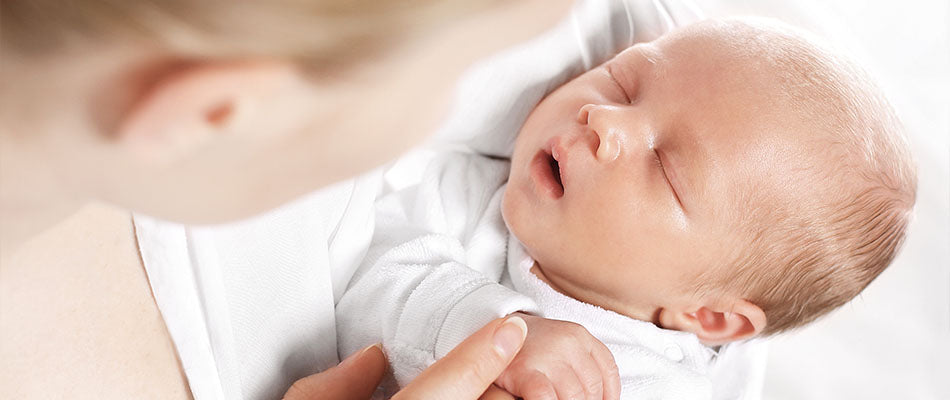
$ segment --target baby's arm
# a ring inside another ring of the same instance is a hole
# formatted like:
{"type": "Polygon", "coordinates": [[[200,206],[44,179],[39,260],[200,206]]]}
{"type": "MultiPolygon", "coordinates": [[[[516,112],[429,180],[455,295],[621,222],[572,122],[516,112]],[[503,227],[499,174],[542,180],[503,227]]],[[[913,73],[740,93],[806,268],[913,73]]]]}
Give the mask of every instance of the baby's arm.
{"type": "MultiPolygon", "coordinates": [[[[337,307],[338,344],[343,355],[352,353],[366,344],[382,342],[393,369],[394,375],[400,386],[404,386],[429,365],[446,354],[467,336],[493,319],[518,310],[532,310],[534,306],[530,299],[517,294],[456,262],[430,263],[391,263],[381,260],[359,279],[344,295],[337,307]]],[[[424,240],[416,240],[406,246],[420,248],[424,240]]]]}
{"type": "Polygon", "coordinates": [[[337,305],[338,342],[343,356],[372,343],[382,342],[393,366],[393,372],[399,383],[404,385],[428,365],[444,355],[463,339],[491,320],[520,310],[535,311],[534,301],[497,283],[504,269],[507,232],[499,215],[485,212],[500,206],[500,188],[507,175],[507,165],[503,162],[470,155],[449,154],[434,160],[419,186],[381,198],[377,205],[376,229],[370,251],[337,305]]]}

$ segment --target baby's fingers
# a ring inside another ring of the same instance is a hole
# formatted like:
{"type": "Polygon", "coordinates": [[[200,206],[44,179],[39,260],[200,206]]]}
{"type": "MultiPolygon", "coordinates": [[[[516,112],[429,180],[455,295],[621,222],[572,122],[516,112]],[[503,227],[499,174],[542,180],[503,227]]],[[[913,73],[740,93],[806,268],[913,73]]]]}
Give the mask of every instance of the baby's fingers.
{"type": "Polygon", "coordinates": [[[621,391],[621,385],[618,367],[612,354],[606,346],[601,343],[597,343],[591,350],[591,356],[600,368],[603,385],[603,400],[619,400],[621,391]]]}
{"type": "Polygon", "coordinates": [[[558,394],[549,377],[540,371],[535,370],[529,373],[509,374],[502,379],[501,386],[510,392],[526,400],[558,400],[558,394]]]}
{"type": "Polygon", "coordinates": [[[478,400],[515,400],[515,397],[503,389],[500,388],[496,385],[492,384],[482,395],[478,400]]]}
{"type": "Polygon", "coordinates": [[[588,399],[586,389],[582,382],[580,374],[576,370],[577,367],[566,365],[556,369],[554,375],[550,378],[554,385],[559,400],[583,400],[588,399]]]}
{"type": "Polygon", "coordinates": [[[604,387],[605,383],[603,374],[596,360],[592,357],[581,357],[574,361],[571,365],[579,383],[582,389],[581,397],[576,398],[584,398],[588,400],[600,400],[604,399],[604,387]]]}

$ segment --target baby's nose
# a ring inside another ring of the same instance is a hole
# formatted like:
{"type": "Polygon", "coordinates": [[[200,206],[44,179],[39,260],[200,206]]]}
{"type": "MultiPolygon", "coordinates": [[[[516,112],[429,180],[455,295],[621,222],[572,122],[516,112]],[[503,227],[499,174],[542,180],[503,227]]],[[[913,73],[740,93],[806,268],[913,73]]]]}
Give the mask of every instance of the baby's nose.
{"type": "Polygon", "coordinates": [[[598,141],[595,146],[595,155],[598,160],[606,162],[615,160],[620,156],[623,136],[619,129],[613,128],[609,115],[613,111],[611,106],[607,106],[588,104],[581,107],[578,113],[578,123],[582,124],[592,131],[598,141]]]}
{"type": "Polygon", "coordinates": [[[582,106],[579,111],[577,117],[577,122],[584,125],[589,125],[589,120],[590,110],[597,106],[591,104],[587,104],[582,106]]]}

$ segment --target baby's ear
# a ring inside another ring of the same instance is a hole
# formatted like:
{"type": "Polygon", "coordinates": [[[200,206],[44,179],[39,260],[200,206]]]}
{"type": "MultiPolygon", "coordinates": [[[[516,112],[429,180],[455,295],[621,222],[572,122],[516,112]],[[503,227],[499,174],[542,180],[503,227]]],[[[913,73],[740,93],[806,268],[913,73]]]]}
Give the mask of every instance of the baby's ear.
{"type": "Polygon", "coordinates": [[[766,317],[761,308],[743,299],[739,299],[729,303],[697,307],[691,311],[685,310],[661,309],[659,317],[660,327],[694,333],[706,345],[719,345],[752,337],[762,332],[766,325],[766,317]]]}
{"type": "Polygon", "coordinates": [[[143,161],[163,164],[181,158],[219,138],[231,136],[242,130],[242,124],[247,124],[248,113],[255,113],[265,99],[295,82],[296,72],[289,64],[278,62],[244,62],[205,62],[186,65],[158,77],[121,118],[116,135],[120,144],[132,153],[135,158],[143,161]]]}

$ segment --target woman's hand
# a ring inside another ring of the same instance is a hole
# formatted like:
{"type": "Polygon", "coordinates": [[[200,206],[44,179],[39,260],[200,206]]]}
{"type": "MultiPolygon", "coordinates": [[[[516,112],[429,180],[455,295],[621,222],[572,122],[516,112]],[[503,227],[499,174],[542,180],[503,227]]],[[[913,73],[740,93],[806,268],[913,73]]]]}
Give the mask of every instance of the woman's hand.
{"type": "Polygon", "coordinates": [[[379,345],[372,345],[350,356],[338,365],[322,372],[297,380],[284,395],[284,400],[310,400],[321,399],[344,400],[363,400],[370,399],[383,376],[387,367],[386,359],[379,345]]]}
{"type": "MultiPolygon", "coordinates": [[[[428,368],[408,385],[395,395],[393,399],[513,399],[511,395],[491,385],[505,369],[521,348],[527,332],[525,321],[517,316],[494,320],[469,337],[444,357],[428,368]]],[[[330,399],[335,400],[370,399],[386,369],[386,358],[379,346],[373,345],[344,360],[341,364],[326,371],[300,379],[285,393],[284,400],[301,400],[330,399]]]]}

